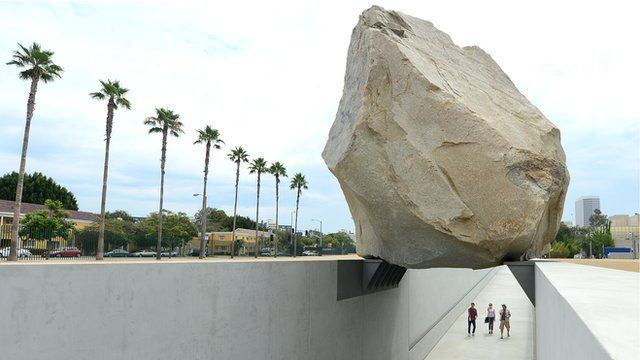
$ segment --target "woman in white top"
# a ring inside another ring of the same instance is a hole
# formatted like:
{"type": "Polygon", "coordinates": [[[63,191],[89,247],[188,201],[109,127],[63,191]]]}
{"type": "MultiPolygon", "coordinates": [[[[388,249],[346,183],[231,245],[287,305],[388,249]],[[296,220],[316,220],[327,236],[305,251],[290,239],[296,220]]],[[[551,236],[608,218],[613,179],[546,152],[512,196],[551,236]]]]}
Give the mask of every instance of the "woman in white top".
{"type": "Polygon", "coordinates": [[[486,320],[485,322],[488,323],[489,334],[493,334],[493,326],[495,318],[495,310],[492,306],[492,303],[489,303],[488,306],[486,320]]]}

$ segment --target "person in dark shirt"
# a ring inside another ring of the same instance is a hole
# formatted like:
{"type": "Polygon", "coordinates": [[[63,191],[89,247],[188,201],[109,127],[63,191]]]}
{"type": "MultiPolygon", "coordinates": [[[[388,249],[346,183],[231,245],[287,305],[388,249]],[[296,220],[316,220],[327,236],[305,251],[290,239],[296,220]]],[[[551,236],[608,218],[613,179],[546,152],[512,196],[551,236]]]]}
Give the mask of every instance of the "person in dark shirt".
{"type": "Polygon", "coordinates": [[[468,334],[474,336],[475,336],[476,325],[477,311],[477,310],[474,303],[471,303],[470,309],[469,307],[468,310],[468,334]],[[473,330],[470,329],[473,327],[473,330]]]}

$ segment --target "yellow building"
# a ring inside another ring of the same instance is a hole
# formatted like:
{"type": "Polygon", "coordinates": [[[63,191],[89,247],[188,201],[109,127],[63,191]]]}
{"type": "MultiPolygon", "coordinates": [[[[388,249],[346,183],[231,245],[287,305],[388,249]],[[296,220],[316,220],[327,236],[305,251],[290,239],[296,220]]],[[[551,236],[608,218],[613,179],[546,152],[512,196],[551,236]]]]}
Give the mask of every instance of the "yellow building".
{"type": "MultiPolygon", "coordinates": [[[[231,245],[233,234],[231,231],[222,231],[220,232],[215,232],[207,233],[207,242],[208,254],[231,254],[231,245]]],[[[236,230],[236,246],[238,246],[238,254],[242,255],[250,252],[253,253],[256,241],[256,231],[254,230],[240,228],[236,230]]],[[[269,242],[269,232],[259,231],[258,233],[259,243],[263,246],[269,242]]],[[[191,242],[191,247],[194,249],[199,249],[200,243],[200,238],[193,238],[191,242]]]]}
{"type": "Polygon", "coordinates": [[[636,214],[634,215],[614,215],[610,217],[611,223],[610,231],[616,247],[625,247],[633,249],[635,244],[634,251],[638,251],[640,232],[640,215],[636,214]]]}
{"type": "MultiPolygon", "coordinates": [[[[13,229],[13,217],[14,201],[4,200],[0,200],[0,248],[10,246],[13,229]]],[[[41,240],[26,239],[22,238],[18,248],[38,248],[40,249],[72,246],[71,242],[61,238],[55,238],[50,241],[41,240]]],[[[96,220],[98,215],[92,213],[80,211],[69,211],[69,220],[73,222],[76,229],[81,229],[93,224],[96,220]]],[[[38,204],[21,203],[21,219],[28,213],[41,210],[47,210],[46,206],[38,204]]]]}

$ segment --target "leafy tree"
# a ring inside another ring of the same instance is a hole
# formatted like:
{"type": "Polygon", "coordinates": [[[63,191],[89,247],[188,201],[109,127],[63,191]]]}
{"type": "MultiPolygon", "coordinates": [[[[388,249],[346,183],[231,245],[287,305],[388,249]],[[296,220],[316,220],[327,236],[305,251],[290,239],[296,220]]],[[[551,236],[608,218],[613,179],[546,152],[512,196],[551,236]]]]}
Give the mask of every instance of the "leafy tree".
{"type": "MultiPolygon", "coordinates": [[[[562,258],[571,258],[582,251],[585,240],[588,234],[590,234],[590,228],[580,227],[569,227],[561,223],[561,224],[554,240],[551,244],[551,257],[562,258]]],[[[588,253],[588,241],[587,244],[587,249],[586,253],[588,253]]]]}
{"type": "Polygon", "coordinates": [[[595,209],[593,214],[591,215],[589,219],[589,223],[591,227],[598,227],[606,225],[606,223],[608,219],[606,215],[602,214],[600,210],[599,209],[595,209]]]}
{"type": "MultiPolygon", "coordinates": [[[[213,231],[231,231],[231,224],[232,220],[223,210],[209,207],[207,207],[206,212],[207,216],[206,225],[206,231],[210,232],[213,231]]],[[[198,212],[194,216],[194,220],[196,224],[201,224],[201,218],[202,210],[198,210],[198,212]]]]}
{"type": "Polygon", "coordinates": [[[235,235],[237,215],[237,210],[238,190],[240,170],[240,164],[245,163],[249,161],[249,157],[247,152],[241,147],[235,147],[227,156],[232,162],[236,163],[235,195],[234,202],[234,208],[232,230],[232,238],[231,257],[233,258],[234,256],[236,239],[235,235]]]}
{"type": "Polygon", "coordinates": [[[591,254],[596,257],[603,257],[603,247],[610,247],[614,245],[614,241],[610,233],[597,231],[583,239],[582,244],[582,248],[585,253],[589,254],[591,249],[591,254]]]}
{"type": "MultiPolygon", "coordinates": [[[[206,198],[208,171],[211,146],[215,149],[220,149],[222,144],[224,143],[220,138],[219,130],[213,129],[208,125],[203,129],[197,130],[198,134],[198,137],[194,144],[205,144],[205,152],[204,175],[204,183],[202,197],[202,212],[207,208],[207,196],[206,198]]],[[[201,236],[199,257],[200,259],[204,258],[205,246],[206,216],[201,218],[201,236]]]]}
{"type": "Polygon", "coordinates": [[[291,233],[287,231],[275,230],[274,233],[274,237],[276,244],[276,249],[279,244],[281,248],[285,248],[288,244],[293,244],[291,237],[291,233]]]}
{"type": "MultiPolygon", "coordinates": [[[[104,240],[105,248],[109,250],[122,247],[124,248],[131,244],[137,243],[139,238],[144,238],[144,234],[140,225],[134,221],[133,217],[121,210],[111,213],[107,212],[105,215],[105,235],[104,240]]],[[[86,254],[92,254],[97,251],[97,247],[99,234],[99,222],[87,227],[76,231],[75,236],[76,242],[81,250],[86,254]]]]}
{"type": "MultiPolygon", "coordinates": [[[[256,227],[256,222],[251,219],[251,218],[243,216],[237,215],[235,218],[235,228],[252,229],[256,227]]],[[[223,224],[224,225],[223,229],[228,231],[229,230],[233,231],[233,227],[234,219],[233,217],[229,217],[223,224]]]]}
{"type": "MultiPolygon", "coordinates": [[[[23,187],[25,174],[26,160],[31,122],[35,107],[35,99],[37,91],[37,87],[40,80],[45,83],[53,81],[56,77],[60,78],[63,71],[61,67],[55,64],[52,59],[54,52],[41,49],[40,45],[35,42],[28,48],[18,43],[19,50],[14,51],[11,61],[7,62],[7,65],[14,65],[20,69],[19,76],[21,79],[31,81],[30,90],[27,103],[27,111],[20,163],[17,183],[13,219],[13,224],[19,224],[20,220],[23,187]]],[[[13,231],[10,252],[8,259],[10,261],[17,261],[18,231],[13,231]]]]}
{"type": "Polygon", "coordinates": [[[157,238],[157,244],[156,249],[157,255],[156,259],[161,260],[162,235],[163,229],[163,207],[164,185],[164,181],[166,157],[167,139],[170,134],[175,137],[179,137],[181,133],[185,133],[182,128],[183,124],[179,120],[179,115],[168,109],[162,108],[156,108],[156,117],[148,117],[144,122],[144,124],[150,127],[149,133],[162,133],[161,162],[161,172],[160,195],[160,200],[158,217],[157,238]]]}
{"type": "Polygon", "coordinates": [[[260,192],[260,188],[261,174],[268,171],[268,167],[267,163],[264,158],[259,157],[252,161],[249,167],[250,173],[257,173],[256,210],[256,218],[255,235],[256,239],[255,246],[255,256],[257,259],[259,251],[258,246],[259,241],[257,241],[258,237],[259,229],[258,222],[259,224],[259,208],[260,192]]]}
{"type": "Polygon", "coordinates": [[[601,213],[598,209],[590,218],[590,231],[586,237],[585,236],[582,242],[582,247],[586,253],[600,258],[604,257],[603,248],[606,247],[610,247],[615,244],[610,231],[611,223],[607,216],[601,213]]]}
{"type": "MultiPolygon", "coordinates": [[[[72,210],[78,210],[77,200],[73,194],[66,188],[58,184],[51,178],[39,172],[35,172],[32,174],[25,174],[23,183],[22,200],[24,202],[44,205],[46,199],[60,201],[65,209],[72,210]]],[[[19,175],[16,171],[0,177],[0,199],[4,200],[15,201],[16,191],[19,175]]]]}
{"type": "MultiPolygon", "coordinates": [[[[287,177],[286,169],[282,163],[275,161],[269,168],[269,173],[275,177],[275,195],[276,201],[275,224],[275,228],[278,229],[279,209],[279,186],[281,177],[287,177]]],[[[277,257],[278,253],[278,245],[279,241],[274,241],[275,246],[274,253],[274,257],[277,257]]],[[[278,231],[273,236],[278,237],[278,231]]]]}
{"type": "Polygon", "coordinates": [[[126,109],[131,109],[131,104],[124,96],[129,90],[120,86],[119,81],[113,81],[109,80],[105,81],[100,80],[102,88],[97,92],[89,93],[92,98],[98,100],[107,100],[107,109],[105,139],[105,152],[103,172],[102,194],[101,201],[101,209],[99,221],[99,233],[96,256],[96,260],[102,260],[104,252],[105,220],[108,171],[111,138],[113,125],[114,112],[120,106],[126,109]]]}
{"type": "MultiPolygon", "coordinates": [[[[183,243],[190,240],[197,235],[197,228],[186,214],[181,212],[175,213],[165,210],[165,214],[162,224],[164,235],[162,239],[161,247],[167,247],[172,249],[179,244],[183,243]]],[[[137,238],[137,245],[141,247],[149,247],[158,242],[157,233],[160,219],[157,212],[151,213],[139,224],[144,235],[137,238]]],[[[161,249],[157,252],[161,253],[161,249]]]]}
{"type": "Polygon", "coordinates": [[[555,238],[556,241],[561,241],[567,237],[571,238],[572,234],[571,230],[568,226],[563,223],[561,223],[555,238]]]}
{"type": "Polygon", "coordinates": [[[333,233],[325,235],[324,239],[324,243],[328,246],[335,249],[340,249],[341,254],[349,253],[351,252],[355,252],[355,244],[352,238],[343,232],[336,232],[338,233],[333,233]]]}
{"type": "Polygon", "coordinates": [[[64,210],[60,201],[47,200],[45,203],[47,209],[28,213],[25,216],[22,223],[22,233],[27,235],[30,239],[43,240],[49,240],[58,237],[68,239],[74,227],[73,223],[67,219],[70,214],[64,210]]]}
{"type": "Polygon", "coordinates": [[[132,222],[130,223],[136,222],[136,221],[133,216],[132,216],[127,212],[124,210],[116,210],[112,212],[106,212],[105,214],[105,218],[108,219],[119,219],[128,222],[132,222]]]}
{"type": "Polygon", "coordinates": [[[308,189],[308,184],[305,177],[302,173],[298,172],[294,176],[291,180],[290,189],[295,189],[297,194],[296,197],[295,223],[294,230],[295,228],[294,239],[294,257],[296,256],[297,246],[297,233],[298,229],[297,225],[299,209],[299,202],[301,194],[302,189],[308,189]]]}
{"type": "Polygon", "coordinates": [[[571,255],[571,251],[568,246],[566,242],[560,241],[555,241],[552,243],[551,252],[551,256],[557,258],[569,258],[571,255]]]}

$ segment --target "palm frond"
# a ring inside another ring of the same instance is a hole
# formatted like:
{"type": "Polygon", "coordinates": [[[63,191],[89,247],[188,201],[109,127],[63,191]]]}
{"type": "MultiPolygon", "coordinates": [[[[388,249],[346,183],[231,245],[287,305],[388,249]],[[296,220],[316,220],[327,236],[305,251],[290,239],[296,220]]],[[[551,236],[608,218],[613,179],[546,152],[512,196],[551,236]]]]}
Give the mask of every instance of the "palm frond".
{"type": "Polygon", "coordinates": [[[249,161],[249,156],[245,149],[241,147],[236,147],[227,155],[230,160],[236,163],[247,162],[249,161]]]}
{"type": "Polygon", "coordinates": [[[251,163],[249,167],[250,173],[259,173],[266,172],[268,168],[267,167],[267,163],[265,159],[261,157],[257,158],[255,158],[251,163]]]}
{"type": "Polygon", "coordinates": [[[94,92],[89,94],[93,99],[102,100],[104,100],[106,97],[106,95],[101,92],[94,92]]]}
{"type": "Polygon", "coordinates": [[[52,59],[54,52],[41,49],[40,45],[34,42],[30,47],[26,47],[19,43],[18,44],[19,49],[13,52],[13,60],[7,63],[7,65],[14,65],[20,68],[27,68],[19,73],[19,77],[24,80],[35,79],[42,79],[44,83],[52,81],[57,77],[60,78],[63,71],[63,68],[53,63],[52,59]]]}
{"type": "Polygon", "coordinates": [[[144,121],[144,125],[152,126],[156,126],[160,123],[158,119],[159,118],[153,117],[147,117],[144,121]]]}
{"type": "Polygon", "coordinates": [[[121,97],[118,97],[116,101],[116,104],[125,108],[128,110],[132,109],[131,108],[131,104],[129,100],[125,98],[121,97]]]}
{"type": "Polygon", "coordinates": [[[27,69],[29,70],[25,70],[19,73],[19,78],[25,80],[29,80],[33,78],[34,70],[32,69],[27,69]]]}
{"type": "Polygon", "coordinates": [[[276,160],[269,168],[269,172],[277,178],[282,177],[287,177],[287,174],[286,169],[283,164],[277,161],[276,160]]]}
{"type": "Polygon", "coordinates": [[[290,189],[306,189],[308,188],[308,184],[305,177],[302,173],[298,172],[294,176],[291,180],[290,185],[290,189]]]}

